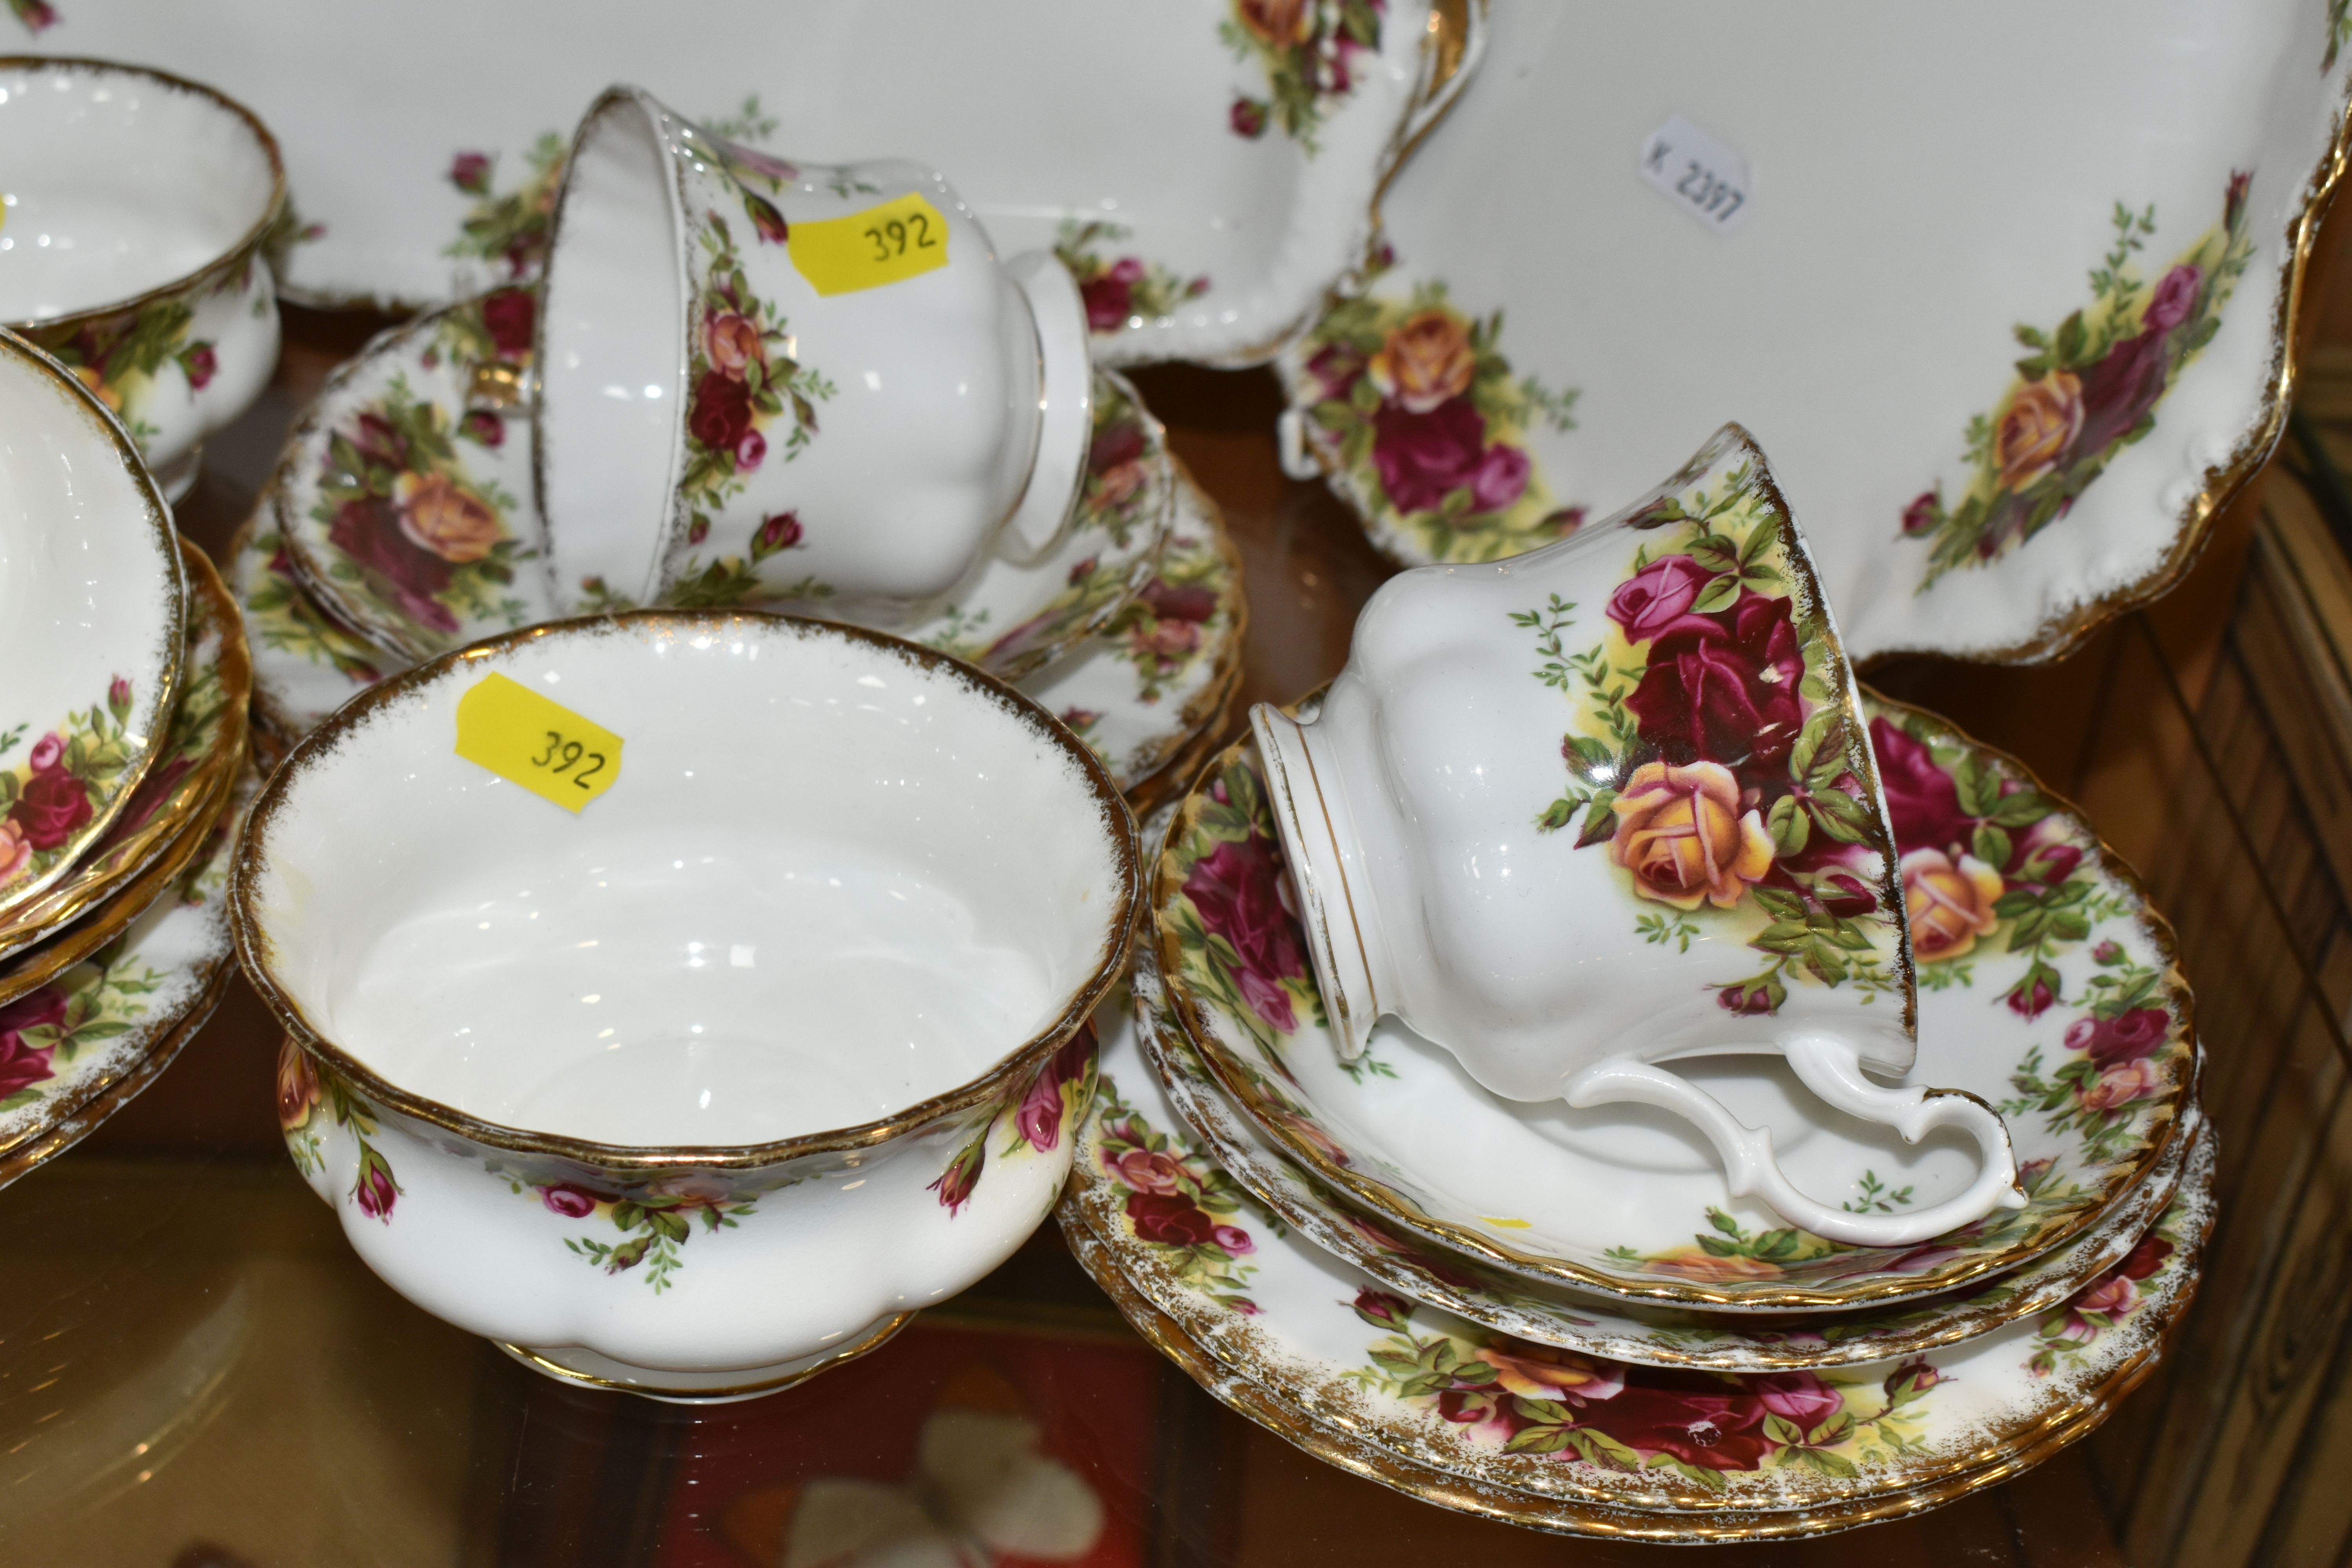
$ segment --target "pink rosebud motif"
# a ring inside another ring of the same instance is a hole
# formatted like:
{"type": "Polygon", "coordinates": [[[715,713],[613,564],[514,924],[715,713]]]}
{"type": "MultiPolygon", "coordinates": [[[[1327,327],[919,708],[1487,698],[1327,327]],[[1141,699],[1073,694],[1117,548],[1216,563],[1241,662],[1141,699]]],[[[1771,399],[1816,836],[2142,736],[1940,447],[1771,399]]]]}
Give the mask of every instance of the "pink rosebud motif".
{"type": "Polygon", "coordinates": [[[1914,1395],[1926,1394],[1946,1379],[1932,1363],[1922,1358],[1901,1363],[1884,1381],[1883,1389],[1890,1401],[1899,1398],[1906,1390],[1914,1395]]]}
{"type": "Polygon", "coordinates": [[[788,242],[789,230],[785,219],[774,205],[764,198],[746,191],[743,198],[747,214],[751,216],[761,242],[782,245],[788,242]]]}
{"type": "Polygon", "coordinates": [[[468,411],[460,422],[460,434],[479,445],[494,450],[502,447],[505,437],[505,421],[494,411],[478,409],[468,411]]]}
{"type": "Polygon", "coordinates": [[[1074,706],[1065,710],[1058,717],[1062,723],[1073,730],[1082,731],[1101,718],[1101,712],[1074,706]]]}
{"type": "Polygon", "coordinates": [[[768,446],[762,434],[755,429],[747,433],[738,445],[736,451],[736,468],[739,473],[747,473],[758,468],[764,458],[768,446]]]}
{"type": "Polygon", "coordinates": [[[1916,537],[1935,531],[1941,515],[1940,498],[1935,490],[1927,490],[1916,497],[1903,510],[1900,528],[1906,536],[1916,537]]]}
{"type": "Polygon", "coordinates": [[[2162,1093],[2165,1087],[2164,1073],[2155,1063],[2144,1058],[2123,1062],[2105,1068],[2098,1077],[2078,1091],[2078,1100],[2084,1110],[2095,1112],[2111,1111],[2162,1093]]]}
{"type": "Polygon", "coordinates": [[[110,682],[107,700],[110,710],[119,718],[128,713],[132,704],[132,689],[129,679],[117,676],[110,682]]]}
{"type": "Polygon", "coordinates": [[[2004,999],[2008,1007],[2020,1016],[2030,1021],[2037,1018],[2055,1003],[2056,997],[2046,976],[2037,972],[2031,979],[2011,988],[2004,999]]]}
{"type": "Polygon", "coordinates": [[[389,1224],[401,1189],[393,1176],[390,1166],[373,1147],[362,1142],[361,1145],[361,1163],[352,1195],[356,1205],[363,1214],[389,1224]]]}
{"type": "Polygon", "coordinates": [[[1076,563],[1069,569],[1066,576],[1066,584],[1074,586],[1087,581],[1095,573],[1099,563],[1098,557],[1090,555],[1076,563]]]}
{"type": "Polygon", "coordinates": [[[1219,1225],[1213,1227],[1213,1236],[1216,1244],[1234,1256],[1245,1256],[1255,1251],[1254,1243],[1246,1231],[1240,1227],[1227,1225],[1219,1225]]]}
{"type": "Polygon", "coordinates": [[[1814,892],[1817,901],[1831,914],[1845,919],[1856,919],[1870,914],[1877,908],[1877,897],[1874,890],[1858,877],[1849,872],[1839,871],[1826,874],[1816,883],[1814,892]]]}
{"type": "Polygon", "coordinates": [[[201,392],[211,383],[217,372],[217,359],[214,345],[205,341],[190,344],[177,356],[192,392],[201,392]]]}
{"type": "Polygon", "coordinates": [[[2143,330],[2168,331],[2186,321],[2194,310],[2203,275],[2200,267],[2185,264],[2173,266],[2158,282],[2142,316],[2143,330]]]}
{"type": "Polygon", "coordinates": [[[1268,125],[1268,107],[1264,101],[1243,96],[1236,96],[1229,109],[1229,127],[1234,133],[1245,139],[1255,140],[1263,136],[1268,125]]]}
{"type": "Polygon", "coordinates": [[[1394,1294],[1366,1287],[1359,1289],[1352,1305],[1357,1315],[1372,1325],[1392,1331],[1401,1331],[1409,1325],[1412,1313],[1412,1303],[1394,1294]]]}
{"type": "Polygon", "coordinates": [[[690,545],[699,545],[708,538],[710,526],[707,517],[698,514],[691,519],[688,532],[688,541],[690,545]]]}
{"type": "Polygon", "coordinates": [[[1015,1128],[1037,1152],[1045,1152],[1057,1146],[1064,1112],[1064,1085],[1082,1080],[1096,1051],[1097,1038],[1090,1021],[1051,1058],[1032,1084],[1015,1115],[1015,1128]]]}
{"type": "Polygon", "coordinates": [[[55,771],[59,765],[64,753],[64,742],[56,732],[50,732],[43,735],[31,751],[28,760],[33,773],[41,773],[55,771]]]}
{"type": "Polygon", "coordinates": [[[1580,504],[1557,510],[1549,514],[1541,521],[1540,528],[1557,537],[1565,537],[1578,531],[1587,519],[1588,509],[1580,504]]]}
{"type": "Polygon", "coordinates": [[[1606,609],[1606,616],[1620,626],[1628,642],[1643,642],[1654,638],[1686,614],[1713,574],[1686,554],[1670,554],[1653,562],[1618,586],[1606,609]]]}
{"type": "Polygon", "coordinates": [[[2120,944],[2112,939],[2105,939],[2096,944],[2092,951],[2092,956],[2095,962],[2102,965],[2114,965],[2124,958],[2124,951],[2120,944]]]}
{"type": "Polygon", "coordinates": [[[1722,986],[1718,991],[1717,1005],[1726,1010],[1741,1016],[1769,1016],[1777,1011],[1778,1002],[1770,986],[1763,984],[1740,984],[1722,986]]]}
{"type": "Polygon", "coordinates": [[[541,1200],[545,1207],[553,1213],[567,1218],[583,1218],[593,1213],[598,1202],[596,1196],[581,1187],[568,1184],[557,1184],[540,1188],[541,1200]]]}
{"type": "Polygon", "coordinates": [[[1101,1159],[1108,1176],[1133,1191],[1158,1196],[1174,1195],[1183,1190],[1189,1179],[1181,1164],[1166,1152],[1132,1149],[1114,1157],[1106,1152],[1101,1159]]]}
{"type": "Polygon", "coordinates": [[[487,154],[478,152],[461,152],[455,157],[447,174],[449,182],[462,192],[471,195],[488,194],[494,161],[487,154]]]}
{"type": "Polygon", "coordinates": [[[2251,171],[2233,171],[2225,188],[2225,208],[2223,225],[2225,229],[2234,230],[2244,209],[2249,191],[2252,175],[2251,171]]]}
{"type": "Polygon", "coordinates": [[[803,536],[803,530],[795,511],[786,510],[765,519],[755,538],[761,553],[772,553],[794,547],[800,543],[803,536]]]}
{"type": "Polygon", "coordinates": [[[1206,622],[1215,615],[1218,600],[1215,592],[1204,586],[1173,586],[1155,575],[1139,593],[1139,599],[1154,617],[1163,621],[1175,620],[1198,624],[1206,622]]]}

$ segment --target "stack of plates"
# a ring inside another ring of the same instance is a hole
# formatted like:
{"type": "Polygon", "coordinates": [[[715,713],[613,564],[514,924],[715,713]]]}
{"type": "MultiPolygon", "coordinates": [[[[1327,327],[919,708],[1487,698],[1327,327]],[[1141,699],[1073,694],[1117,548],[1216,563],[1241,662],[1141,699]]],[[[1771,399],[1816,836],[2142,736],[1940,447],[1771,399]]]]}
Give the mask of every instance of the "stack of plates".
{"type": "MultiPolygon", "coordinates": [[[[541,557],[547,534],[533,495],[530,406],[514,391],[529,380],[528,353],[495,351],[478,299],[419,317],[381,336],[336,373],[292,435],[269,490],[233,551],[232,586],[255,649],[257,726],[265,754],[278,755],[359,689],[466,641],[556,618],[541,557]],[[453,563],[418,549],[404,519],[418,505],[463,510],[471,522],[465,561],[453,563]]],[[[1089,470],[1068,537],[1042,562],[1020,566],[992,556],[911,624],[887,628],[1009,678],[1070,723],[1138,798],[1190,775],[1237,690],[1245,612],[1237,556],[1213,505],[1168,451],[1162,428],[1121,376],[1097,369],[1089,470]]]]}
{"type": "MultiPolygon", "coordinates": [[[[2011,850],[1965,862],[2002,882],[1994,929],[1919,940],[1919,1079],[1978,1092],[2009,1119],[2030,1204],[1900,1250],[1833,1245],[1730,1194],[1711,1149],[1680,1122],[1631,1108],[1515,1104],[1482,1091],[1445,1053],[1384,1021],[1357,1063],[1338,1058],[1295,914],[1253,743],[1218,755],[1166,826],[1129,1017],[1106,1018],[1102,1086],[1059,1216],[1076,1254],[1143,1331],[1224,1402],[1317,1455],[1433,1502],[1557,1531],[1682,1542],[1818,1533],[1932,1507],[2018,1473],[2087,1433],[2151,1367],[2193,1293],[2211,1210],[2212,1141],[2195,1100],[2200,1055],[2169,932],[2129,870],[2020,764],[1923,711],[1873,699],[1873,734],[1903,849],[2006,835],[2011,850]]],[[[1821,1110],[1775,1058],[1687,1064],[1750,1125],[1769,1125],[1783,1163],[1806,1189],[1891,1213],[1968,1178],[1966,1147],[1900,1138],[1821,1110]]]]}
{"type": "Polygon", "coordinates": [[[0,1183],[12,1179],[79,1139],[154,1078],[210,1013],[234,970],[222,897],[229,843],[244,789],[250,663],[235,603],[204,554],[177,539],[163,500],[123,429],[71,373],[15,336],[0,331],[0,1183]]]}

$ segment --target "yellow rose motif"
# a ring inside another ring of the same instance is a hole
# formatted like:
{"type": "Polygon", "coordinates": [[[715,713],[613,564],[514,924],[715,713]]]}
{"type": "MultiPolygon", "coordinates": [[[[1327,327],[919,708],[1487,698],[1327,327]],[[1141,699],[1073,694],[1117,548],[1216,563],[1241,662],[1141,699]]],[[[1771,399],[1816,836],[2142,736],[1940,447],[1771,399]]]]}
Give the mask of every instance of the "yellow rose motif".
{"type": "Polygon", "coordinates": [[[1694,1246],[1676,1248],[1649,1258],[1644,1266],[1647,1272],[1666,1274],[1706,1283],[1724,1283],[1740,1280],[1778,1278],[1784,1272],[1780,1266],[1766,1259],[1737,1255],[1717,1257],[1694,1246]]]}
{"type": "Polygon", "coordinates": [[[2052,470],[2080,432],[2085,416],[2080,382],[2071,371],[2054,371],[2020,389],[1994,435],[1993,458],[1999,468],[1999,484],[2012,491],[2025,489],[2052,470]]]}
{"type": "Polygon", "coordinates": [[[1530,1399],[1556,1399],[1564,1393],[1580,1390],[1602,1398],[1614,1394],[1622,1385],[1622,1374],[1605,1369],[1576,1352],[1532,1343],[1519,1343],[1509,1352],[1493,1345],[1480,1348],[1476,1358],[1496,1368],[1497,1383],[1513,1394],[1530,1399]]]}
{"type": "Polygon", "coordinates": [[[487,558],[504,534],[497,510],[479,497],[443,474],[424,476],[403,474],[397,483],[401,531],[413,543],[452,563],[466,564],[487,558]]]}
{"type": "Polygon", "coordinates": [[[1377,386],[1410,413],[1426,413],[1468,390],[1475,376],[1475,358],[1465,323],[1451,310],[1433,308],[1423,310],[1390,331],[1381,348],[1369,360],[1368,370],[1377,386]]]}
{"type": "Polygon", "coordinates": [[[1958,958],[1970,952],[1978,937],[1990,934],[2000,921],[1992,908],[2004,890],[2000,873],[1972,856],[1962,855],[1957,862],[1940,850],[1922,848],[1905,855],[1900,862],[1906,911],[1910,921],[1915,957],[1925,963],[1958,958]]]}
{"type": "Polygon", "coordinates": [[[72,374],[102,401],[110,410],[118,414],[121,412],[122,400],[120,393],[106,383],[99,367],[85,365],[73,368],[72,374]]]}
{"type": "Polygon", "coordinates": [[[1757,809],[1740,814],[1740,789],[1730,771],[1717,763],[1701,762],[1681,766],[1652,762],[1638,768],[1611,807],[1618,818],[1609,848],[1612,861],[1633,873],[1637,891],[1644,897],[1687,910],[1706,902],[1727,909],[1770,869],[1775,849],[1757,809]]]}
{"type": "Polygon", "coordinates": [[[0,886],[15,879],[26,869],[34,849],[20,825],[12,818],[0,817],[0,886]]]}
{"type": "Polygon", "coordinates": [[[1312,0],[1236,0],[1234,10],[1236,17],[1248,31],[1265,43],[1278,47],[1306,41],[1310,35],[1313,12],[1312,0]]]}

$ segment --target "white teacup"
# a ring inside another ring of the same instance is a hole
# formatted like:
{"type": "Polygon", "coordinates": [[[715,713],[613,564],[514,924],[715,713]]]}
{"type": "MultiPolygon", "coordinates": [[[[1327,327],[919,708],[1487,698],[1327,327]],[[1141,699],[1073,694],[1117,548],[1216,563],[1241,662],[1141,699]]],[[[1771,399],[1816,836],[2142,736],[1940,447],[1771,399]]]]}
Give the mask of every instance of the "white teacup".
{"type": "Polygon", "coordinates": [[[250,111],[210,89],[155,71],[91,60],[0,58],[0,320],[58,358],[105,402],[130,432],[168,497],[176,500],[194,482],[205,437],[236,418],[268,383],[280,335],[273,281],[263,252],[286,202],[277,143],[250,111]]]}
{"type": "Polygon", "coordinates": [[[370,1267],[418,1304],[558,1373],[687,1397],[766,1391],[858,1348],[996,1266],[1042,1221],[1059,1190],[1092,1080],[1091,1009],[1120,970],[1139,895],[1131,818],[1101,765],[1044,710],[965,664],[870,631],[788,617],[650,613],[550,624],[447,655],[371,688],[297,747],[258,798],[231,885],[240,956],[290,1037],[279,1093],[289,1148],[370,1267]],[[611,778],[573,813],[455,750],[469,702],[521,702],[508,681],[616,734],[617,749],[563,716],[533,726],[510,767],[522,779],[611,778]]]}
{"type": "Polygon", "coordinates": [[[1044,554],[1067,528],[1089,436],[1091,384],[1085,311],[1074,280],[1048,253],[999,262],[983,229],[940,174],[905,160],[803,167],[715,138],[635,88],[614,87],[593,104],[575,135],[556,213],[538,342],[541,400],[534,448],[557,603],[584,609],[653,601],[694,607],[821,603],[827,614],[877,625],[955,586],[993,543],[1018,561],[1044,554]]]}
{"type": "Polygon", "coordinates": [[[2021,1203],[2005,1124],[1985,1102],[1958,1090],[1881,1087],[1864,1072],[1908,1073],[1916,1058],[1912,962],[1891,832],[1852,677],[1799,531],[1753,442],[1737,425],[1719,432],[1680,474],[1632,507],[1541,550],[1490,565],[1422,567],[1384,584],[1359,618],[1349,661],[1308,723],[1261,704],[1251,713],[1321,987],[1343,1052],[1361,1053],[1376,1018],[1390,1014],[1454,1054],[1484,1088],[1512,1100],[1648,1103],[1683,1115],[1705,1131],[1727,1163],[1734,1194],[1752,1194],[1817,1235],[1863,1245],[1907,1245],[2021,1203]],[[1985,1168],[1965,1194],[1919,1211],[1858,1215],[1797,1192],[1773,1159],[1769,1131],[1744,1128],[1718,1101],[1655,1062],[1718,1052],[1780,1053],[1811,1090],[1836,1109],[1918,1138],[1937,1126],[1962,1127],[1981,1144],[1985,1168]]]}

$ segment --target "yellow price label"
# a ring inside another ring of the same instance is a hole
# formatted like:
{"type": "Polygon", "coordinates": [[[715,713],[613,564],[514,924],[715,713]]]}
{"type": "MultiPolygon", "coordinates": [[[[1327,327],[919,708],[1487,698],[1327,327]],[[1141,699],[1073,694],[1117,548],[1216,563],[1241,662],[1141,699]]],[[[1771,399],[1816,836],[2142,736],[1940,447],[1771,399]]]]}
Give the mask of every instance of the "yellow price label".
{"type": "Polygon", "coordinates": [[[898,283],[947,265],[949,228],[939,210],[919,193],[909,193],[888,202],[841,218],[792,224],[786,246],[793,266],[823,297],[898,283]]]}
{"type": "Polygon", "coordinates": [[[463,695],[457,708],[457,754],[576,814],[608,789],[619,776],[624,739],[503,674],[492,672],[463,695]]]}

